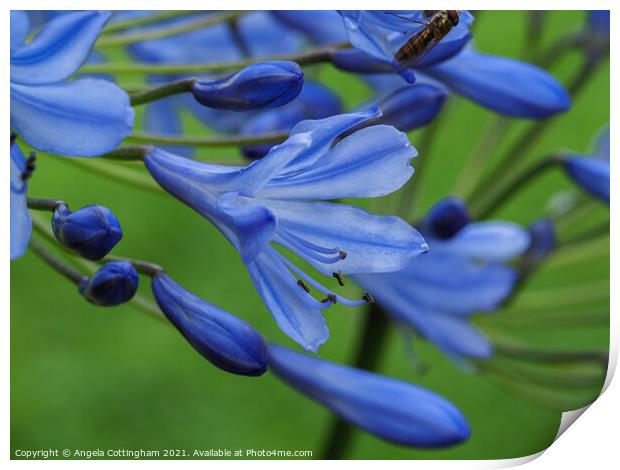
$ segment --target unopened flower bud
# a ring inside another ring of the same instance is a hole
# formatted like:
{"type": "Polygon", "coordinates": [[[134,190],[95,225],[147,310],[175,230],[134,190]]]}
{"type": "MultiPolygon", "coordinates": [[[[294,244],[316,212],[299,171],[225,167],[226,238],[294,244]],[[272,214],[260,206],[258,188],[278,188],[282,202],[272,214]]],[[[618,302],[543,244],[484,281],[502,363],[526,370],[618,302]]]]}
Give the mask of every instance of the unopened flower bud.
{"type": "Polygon", "coordinates": [[[94,274],[89,278],[85,279],[79,286],[79,291],[88,301],[94,304],[107,307],[116,306],[131,300],[137,291],[139,280],[138,273],[132,264],[126,261],[121,261],[117,262],[111,262],[104,265],[94,274]]]}
{"type": "Polygon", "coordinates": [[[197,80],[192,87],[192,93],[197,101],[207,107],[237,111],[245,111],[258,109],[279,107],[293,100],[301,91],[303,84],[303,71],[297,63],[289,61],[275,61],[273,62],[264,62],[251,65],[230,76],[220,80],[213,81],[197,80]]]}
{"type": "Polygon", "coordinates": [[[121,239],[123,234],[119,221],[108,208],[98,205],[89,205],[74,212],[70,211],[66,205],[62,204],[55,209],[52,219],[52,228],[55,236],[62,245],[77,252],[85,258],[93,260],[101,259],[108,254],[121,239]]]}
{"type": "Polygon", "coordinates": [[[428,232],[432,237],[444,240],[452,238],[454,236],[470,222],[470,217],[465,202],[456,197],[447,197],[436,203],[429,211],[424,222],[423,231],[428,232]]]}

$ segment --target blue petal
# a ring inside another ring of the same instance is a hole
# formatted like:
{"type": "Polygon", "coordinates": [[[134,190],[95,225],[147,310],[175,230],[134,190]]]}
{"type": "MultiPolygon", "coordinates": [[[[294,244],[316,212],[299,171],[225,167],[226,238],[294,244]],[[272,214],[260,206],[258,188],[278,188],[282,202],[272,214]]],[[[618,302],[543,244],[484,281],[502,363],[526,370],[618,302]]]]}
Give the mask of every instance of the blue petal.
{"type": "Polygon", "coordinates": [[[30,238],[32,226],[32,220],[27,205],[27,184],[22,179],[22,173],[25,169],[26,159],[16,143],[12,143],[10,151],[11,168],[10,183],[10,257],[13,260],[22,256],[27,248],[30,238]]]}
{"type": "Polygon", "coordinates": [[[28,85],[48,84],[64,80],[73,74],[87,58],[93,45],[106,22],[110,16],[110,12],[87,11],[62,15],[52,20],[44,26],[40,34],[29,44],[11,52],[11,82],[28,85]]]}
{"type": "Polygon", "coordinates": [[[579,156],[570,156],[565,161],[565,167],[568,174],[573,180],[586,191],[603,201],[609,204],[610,200],[610,164],[608,160],[579,156]]]}
{"type": "MultiPolygon", "coordinates": [[[[346,252],[346,258],[332,264],[326,264],[300,253],[306,260],[318,269],[327,274],[340,270],[344,273],[363,273],[396,271],[403,268],[414,257],[427,250],[427,246],[421,235],[407,223],[395,216],[378,216],[370,214],[356,207],[340,204],[321,202],[301,202],[285,200],[262,200],[264,204],[275,212],[278,218],[278,230],[282,229],[298,238],[318,246],[338,249],[346,252]]],[[[278,242],[297,251],[284,240],[279,238],[278,242]]]]}
{"type": "Polygon", "coordinates": [[[10,16],[10,47],[11,51],[21,46],[27,35],[30,27],[27,12],[19,10],[17,11],[11,11],[10,16]]]}
{"type": "Polygon", "coordinates": [[[509,116],[536,119],[541,119],[569,109],[571,102],[569,95],[560,82],[544,70],[533,65],[509,58],[482,54],[469,50],[465,50],[450,60],[424,70],[429,75],[443,83],[455,92],[462,95],[487,108],[509,116]]]}
{"type": "Polygon", "coordinates": [[[282,23],[291,28],[299,31],[311,38],[312,42],[319,45],[341,43],[347,40],[347,36],[342,19],[335,10],[276,10],[269,12],[273,15],[282,23]]]}
{"type": "Polygon", "coordinates": [[[399,73],[402,79],[409,83],[414,83],[416,80],[416,74],[409,68],[404,67],[400,65],[394,60],[385,62],[361,50],[355,49],[344,49],[335,51],[332,57],[332,63],[338,69],[350,72],[368,74],[384,74],[392,69],[399,73]]]}
{"type": "Polygon", "coordinates": [[[96,156],[112,150],[132,131],[134,112],[130,105],[128,96],[124,91],[115,85],[102,80],[84,79],[71,82],[34,87],[11,84],[11,127],[33,147],[39,150],[70,156],[96,156]]]}
{"type": "Polygon", "coordinates": [[[321,304],[297,284],[297,280],[287,269],[281,259],[281,255],[273,249],[267,249],[252,261],[246,264],[253,282],[259,294],[276,322],[282,331],[308,351],[317,352],[319,347],[329,338],[329,331],[326,323],[320,310],[328,305],[321,304]]]}
{"type": "Polygon", "coordinates": [[[444,398],[421,387],[377,374],[344,366],[299,353],[276,345],[271,345],[269,349],[270,365],[273,372],[296,389],[322,404],[355,425],[383,439],[403,445],[425,447],[439,447],[451,445],[461,442],[469,437],[470,430],[466,419],[456,407],[444,398]]]}
{"type": "MultiPolygon", "coordinates": [[[[181,135],[183,132],[180,111],[180,100],[174,99],[178,97],[172,97],[146,104],[144,107],[144,130],[151,133],[175,136],[181,135]]],[[[192,147],[172,146],[162,146],[161,148],[168,151],[172,151],[180,155],[187,157],[192,156],[194,152],[192,147]]]]}
{"type": "Polygon", "coordinates": [[[450,253],[478,260],[491,261],[506,261],[522,254],[528,249],[530,238],[528,231],[517,225],[509,222],[491,221],[472,223],[466,226],[451,239],[446,241],[435,240],[431,244],[434,253],[450,253]]]}
{"type": "Polygon", "coordinates": [[[376,125],[358,131],[342,140],[322,158],[299,173],[281,177],[271,181],[257,193],[261,197],[295,199],[317,199],[321,200],[351,197],[373,197],[387,195],[397,190],[410,179],[414,171],[409,162],[418,154],[405,134],[390,126],[376,125]]]}
{"type": "Polygon", "coordinates": [[[167,275],[162,273],[154,277],[151,285],[155,299],[166,316],[177,328],[196,350],[217,367],[232,373],[253,376],[262,375],[267,369],[268,354],[266,344],[258,332],[246,322],[198,297],[177,284],[167,275]]]}
{"type": "Polygon", "coordinates": [[[275,19],[269,11],[258,11],[242,16],[238,21],[239,34],[244,46],[249,52],[252,57],[257,58],[284,55],[292,54],[300,50],[303,45],[303,38],[293,31],[287,28],[282,28],[281,24],[275,19]]]}

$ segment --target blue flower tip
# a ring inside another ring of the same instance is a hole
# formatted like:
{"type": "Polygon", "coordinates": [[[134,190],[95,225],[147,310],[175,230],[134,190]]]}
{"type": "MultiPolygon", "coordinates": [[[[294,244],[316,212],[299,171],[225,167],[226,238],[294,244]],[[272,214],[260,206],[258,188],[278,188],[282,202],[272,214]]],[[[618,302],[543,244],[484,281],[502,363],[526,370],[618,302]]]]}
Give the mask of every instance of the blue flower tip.
{"type": "Polygon", "coordinates": [[[109,307],[116,306],[131,300],[137,291],[139,281],[139,277],[137,271],[131,263],[125,261],[109,262],[103,266],[94,274],[90,278],[86,278],[79,284],[79,292],[85,299],[94,304],[100,306],[109,307]]]}

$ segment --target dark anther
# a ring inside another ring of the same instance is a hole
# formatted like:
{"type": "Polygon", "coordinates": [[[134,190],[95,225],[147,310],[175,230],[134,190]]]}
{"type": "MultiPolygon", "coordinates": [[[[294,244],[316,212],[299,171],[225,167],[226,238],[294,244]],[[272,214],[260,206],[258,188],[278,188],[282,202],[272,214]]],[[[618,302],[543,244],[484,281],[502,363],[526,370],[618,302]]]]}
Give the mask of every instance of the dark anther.
{"type": "Polygon", "coordinates": [[[324,303],[330,302],[334,304],[337,303],[337,297],[333,294],[329,294],[319,302],[324,303]]]}
{"type": "Polygon", "coordinates": [[[337,280],[339,285],[342,286],[346,285],[345,284],[344,277],[342,273],[343,272],[338,271],[333,273],[333,277],[337,280]]]}
{"type": "Polygon", "coordinates": [[[14,144],[17,138],[17,134],[15,132],[11,132],[10,135],[10,141],[11,147],[14,144]]]}
{"type": "Polygon", "coordinates": [[[304,281],[300,279],[300,280],[297,281],[297,285],[298,285],[308,293],[310,293],[311,292],[309,287],[306,285],[304,281]]]}
{"type": "Polygon", "coordinates": [[[362,297],[362,299],[368,303],[374,303],[374,298],[370,293],[366,292],[365,292],[362,297]]]}
{"type": "Polygon", "coordinates": [[[22,181],[25,181],[31,177],[33,172],[34,171],[36,167],[35,163],[36,159],[36,155],[35,152],[31,152],[26,162],[24,171],[22,172],[21,177],[22,181]]]}
{"type": "Polygon", "coordinates": [[[347,253],[346,252],[341,250],[340,252],[339,250],[339,256],[341,260],[342,260],[346,259],[347,255],[347,253]]]}

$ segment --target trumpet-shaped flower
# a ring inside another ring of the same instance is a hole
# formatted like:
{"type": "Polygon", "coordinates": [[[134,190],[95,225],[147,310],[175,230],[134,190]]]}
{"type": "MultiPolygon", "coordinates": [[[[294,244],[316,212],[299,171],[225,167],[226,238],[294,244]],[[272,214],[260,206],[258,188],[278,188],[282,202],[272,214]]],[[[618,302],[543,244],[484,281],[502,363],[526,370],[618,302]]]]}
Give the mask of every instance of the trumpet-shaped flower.
{"type": "Polygon", "coordinates": [[[75,73],[86,59],[101,30],[109,17],[109,13],[92,11],[72,13],[57,17],[45,24],[40,33],[29,44],[23,44],[29,30],[26,12],[12,11],[11,17],[10,87],[11,107],[11,127],[30,145],[39,150],[74,156],[93,156],[102,154],[115,148],[123,138],[131,132],[134,114],[127,95],[122,89],[104,80],[89,79],[65,80],[75,73]]]}
{"type": "Polygon", "coordinates": [[[336,294],[309,276],[273,247],[278,245],[300,256],[319,271],[331,277],[334,273],[387,272],[401,269],[414,257],[426,250],[426,244],[420,234],[399,218],[374,216],[356,207],[322,201],[333,199],[383,196],[397,190],[411,177],[413,170],[408,163],[417,154],[404,134],[389,126],[373,126],[356,132],[334,144],[335,139],[354,126],[379,115],[378,109],[365,112],[341,115],[314,121],[303,121],[294,127],[285,143],[272,148],[266,156],[245,167],[222,166],[193,161],[155,148],[150,150],[145,158],[146,167],[162,187],[211,221],[238,250],[263,301],[282,330],[306,349],[316,351],[329,335],[321,310],[335,302],[355,306],[365,302],[350,300],[336,294]],[[320,301],[310,294],[310,285],[326,297],[320,301]]]}
{"type": "Polygon", "coordinates": [[[10,148],[10,258],[13,260],[22,256],[27,248],[29,242],[32,229],[32,220],[27,205],[27,181],[34,167],[33,155],[30,159],[26,159],[15,140],[12,134],[10,148]]]}
{"type": "Polygon", "coordinates": [[[267,346],[258,332],[246,322],[198,297],[180,286],[164,273],[159,273],[152,280],[152,290],[156,301],[166,316],[195,349],[215,366],[232,373],[251,376],[262,375],[267,369],[267,346]]]}
{"type": "Polygon", "coordinates": [[[473,313],[494,311],[511,291],[517,279],[517,273],[504,263],[528,250],[530,238],[527,231],[512,223],[495,221],[475,222],[469,223],[465,205],[457,198],[449,198],[438,203],[429,213],[422,226],[422,232],[429,244],[429,252],[410,263],[401,271],[381,274],[357,274],[354,279],[371,293],[378,303],[398,322],[410,326],[450,356],[454,357],[487,358],[493,353],[490,343],[468,320],[473,313]]]}
{"type": "Polygon", "coordinates": [[[470,428],[464,416],[451,402],[437,394],[418,386],[377,374],[333,363],[276,345],[270,345],[269,350],[270,369],[284,381],[302,393],[325,406],[351,423],[382,439],[402,445],[428,448],[449,446],[466,440],[470,434],[470,428]]]}
{"type": "Polygon", "coordinates": [[[610,200],[610,141],[609,128],[606,128],[601,134],[598,140],[593,156],[587,156],[575,154],[571,154],[564,159],[564,167],[570,178],[584,190],[601,200],[609,204],[610,200]]]}

